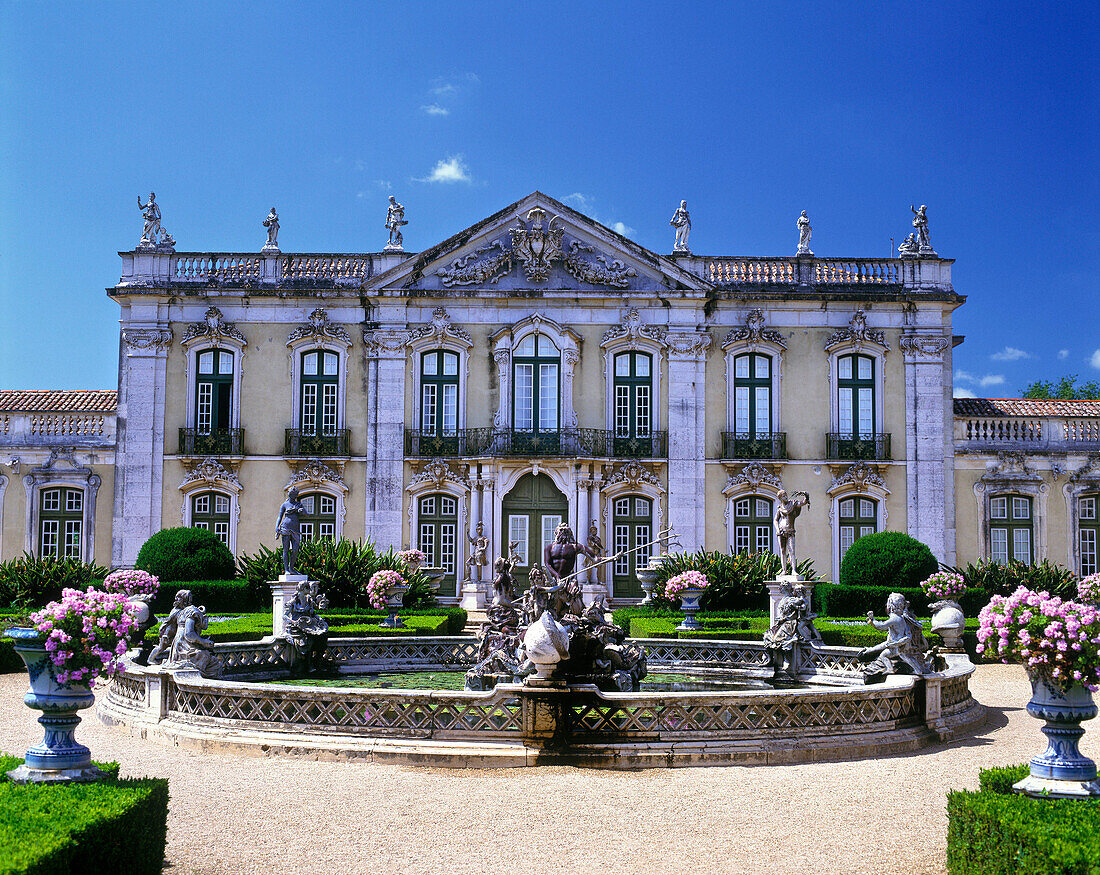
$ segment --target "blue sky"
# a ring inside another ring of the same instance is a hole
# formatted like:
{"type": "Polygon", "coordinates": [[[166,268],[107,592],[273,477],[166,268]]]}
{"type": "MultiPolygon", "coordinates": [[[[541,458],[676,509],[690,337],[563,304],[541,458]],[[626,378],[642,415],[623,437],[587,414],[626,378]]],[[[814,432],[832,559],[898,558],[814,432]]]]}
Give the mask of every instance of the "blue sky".
{"type": "Polygon", "coordinates": [[[662,253],[672,248],[669,218],[682,197],[693,212],[692,249],[699,254],[790,255],[796,247],[796,215],[808,209],[817,255],[883,256],[911,230],[909,204],[927,203],[932,243],[942,256],[956,258],[954,286],[970,300],[957,312],[956,388],[986,397],[1015,396],[1030,380],[1070,373],[1100,379],[1097,289],[1100,274],[1098,13],[1085,5],[1006,3],[512,3],[0,4],[0,305],[6,318],[0,353],[0,388],[110,388],[116,384],[118,308],[103,292],[120,277],[118,250],[133,249],[142,228],[136,198],[153,190],[180,251],[257,251],[265,239],[261,221],[274,203],[280,214],[283,251],[379,251],[387,194],[407,206],[406,249],[424,249],[538,188],[662,253]]]}

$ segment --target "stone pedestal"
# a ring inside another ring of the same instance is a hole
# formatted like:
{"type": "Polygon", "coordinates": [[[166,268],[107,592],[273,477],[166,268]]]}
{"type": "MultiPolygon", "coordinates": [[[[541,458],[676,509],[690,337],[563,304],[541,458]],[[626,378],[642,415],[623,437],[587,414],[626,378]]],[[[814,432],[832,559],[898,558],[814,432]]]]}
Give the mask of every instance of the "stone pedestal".
{"type": "Polygon", "coordinates": [[[800,575],[780,575],[777,579],[765,582],[769,595],[769,607],[770,627],[777,623],[779,602],[792,594],[792,586],[799,585],[805,589],[805,601],[807,613],[812,613],[812,594],[815,582],[808,581],[800,575]]]}
{"type": "Polygon", "coordinates": [[[283,637],[285,632],[285,620],[284,613],[286,605],[293,600],[298,587],[303,582],[310,582],[307,575],[293,575],[281,574],[277,580],[268,582],[272,593],[273,619],[272,637],[277,638],[283,637]]]}
{"type": "Polygon", "coordinates": [[[606,600],[608,595],[606,586],[598,582],[589,582],[583,584],[581,588],[582,600],[585,607],[590,605],[601,599],[606,600]]]}
{"type": "Polygon", "coordinates": [[[472,580],[464,581],[461,591],[460,605],[468,614],[476,612],[484,612],[488,603],[484,586],[479,582],[472,580]]]}

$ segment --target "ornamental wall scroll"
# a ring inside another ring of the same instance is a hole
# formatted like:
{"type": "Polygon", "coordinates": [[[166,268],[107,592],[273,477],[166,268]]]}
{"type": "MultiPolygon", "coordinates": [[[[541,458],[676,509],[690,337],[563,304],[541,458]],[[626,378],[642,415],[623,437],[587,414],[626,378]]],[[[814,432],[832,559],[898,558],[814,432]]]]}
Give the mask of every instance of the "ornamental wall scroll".
{"type": "Polygon", "coordinates": [[[621,483],[625,484],[632,488],[639,488],[642,484],[660,488],[661,485],[660,479],[651,471],[635,460],[629,460],[603,478],[601,486],[606,487],[621,483]]]}
{"type": "Polygon", "coordinates": [[[825,349],[829,351],[832,347],[842,344],[849,344],[858,349],[868,343],[875,343],[887,351],[890,349],[883,331],[868,328],[865,311],[859,308],[852,317],[848,327],[840,329],[830,336],[825,344],[825,349]]]}
{"type": "Polygon", "coordinates": [[[294,470],[284,487],[284,492],[299,484],[307,484],[314,487],[325,485],[334,486],[346,495],[349,488],[345,482],[341,470],[338,470],[315,458],[307,461],[303,464],[296,465],[294,470]]]}
{"type": "Polygon", "coordinates": [[[226,486],[239,493],[243,488],[236,473],[232,470],[227,468],[217,460],[208,456],[198,463],[190,467],[178,487],[179,491],[190,491],[187,489],[195,484],[219,485],[226,486]]]}
{"type": "Polygon", "coordinates": [[[783,349],[788,348],[781,333],[775,330],[765,328],[766,322],[765,316],[762,310],[758,308],[753,308],[747,313],[744,325],[730,330],[725,339],[724,346],[729,344],[746,342],[753,347],[763,342],[772,343],[783,349]]]}
{"type": "Polygon", "coordinates": [[[564,258],[565,269],[578,281],[599,285],[605,285],[612,288],[625,289],[629,288],[629,278],[637,276],[637,271],[617,259],[609,259],[598,253],[595,257],[597,263],[583,259],[576,253],[581,252],[595,253],[594,248],[574,239],[569,245],[569,255],[564,258]]]}
{"type": "Polygon", "coordinates": [[[190,323],[181,341],[185,345],[199,338],[209,338],[214,340],[225,339],[233,340],[243,346],[247,343],[244,335],[231,324],[224,321],[223,315],[219,308],[212,306],[205,312],[205,320],[202,322],[190,323]]]}
{"type": "Polygon", "coordinates": [[[839,474],[833,477],[832,481],[826,491],[830,494],[842,487],[852,486],[860,491],[864,491],[873,486],[887,493],[890,491],[876,468],[860,460],[839,474]]]}
{"type": "Polygon", "coordinates": [[[908,334],[902,336],[899,341],[899,346],[908,360],[920,358],[932,360],[942,360],[942,355],[951,345],[951,339],[942,335],[928,335],[908,334]]]}
{"type": "Polygon", "coordinates": [[[309,323],[294,330],[288,337],[287,346],[289,347],[304,339],[312,339],[317,342],[330,341],[336,341],[350,348],[352,341],[350,334],[343,328],[330,322],[325,308],[316,308],[309,314],[309,323]]]}
{"type": "Polygon", "coordinates": [[[172,331],[167,328],[136,328],[128,327],[122,329],[122,337],[126,348],[127,356],[142,352],[151,351],[156,354],[163,353],[170,347],[173,337],[172,331]]]}
{"type": "Polygon", "coordinates": [[[656,343],[663,345],[667,334],[667,329],[661,326],[644,325],[637,307],[631,307],[627,311],[620,325],[612,327],[605,332],[601,341],[601,346],[605,346],[613,341],[624,339],[631,343],[641,338],[649,339],[656,343]]]}
{"type": "Polygon", "coordinates": [[[782,489],[782,482],[771,470],[759,462],[751,462],[743,467],[739,474],[734,475],[731,467],[726,486],[723,491],[726,494],[736,491],[746,490],[759,491],[762,487],[766,487],[777,490],[782,489]]]}
{"type": "Polygon", "coordinates": [[[416,491],[423,484],[428,484],[435,488],[442,488],[444,484],[449,481],[460,485],[466,489],[470,489],[470,481],[468,477],[455,471],[443,458],[435,458],[424,464],[412,479],[406,491],[416,491]]]}
{"type": "Polygon", "coordinates": [[[410,342],[430,338],[442,341],[450,338],[457,339],[467,346],[472,346],[473,342],[469,333],[462,328],[451,324],[451,318],[444,307],[440,306],[434,309],[431,323],[417,327],[411,331],[410,342]]]}

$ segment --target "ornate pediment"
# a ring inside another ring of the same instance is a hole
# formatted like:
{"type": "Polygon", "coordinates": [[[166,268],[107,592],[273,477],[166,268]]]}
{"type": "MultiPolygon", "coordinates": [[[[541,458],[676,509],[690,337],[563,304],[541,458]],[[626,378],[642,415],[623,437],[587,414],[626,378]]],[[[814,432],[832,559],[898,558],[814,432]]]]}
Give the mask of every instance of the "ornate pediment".
{"type": "Polygon", "coordinates": [[[867,324],[865,311],[859,308],[852,317],[848,327],[840,329],[830,336],[826,342],[825,347],[827,351],[839,345],[848,345],[859,349],[868,343],[879,345],[885,352],[890,349],[883,331],[869,328],[867,324]]]}
{"type": "Polygon", "coordinates": [[[651,471],[635,460],[631,460],[624,463],[603,478],[602,485],[605,487],[617,484],[625,484],[633,488],[637,488],[642,485],[646,485],[661,488],[660,479],[651,471]]]}
{"type": "Polygon", "coordinates": [[[533,288],[610,290],[705,289],[711,285],[678,265],[675,261],[646,250],[554,199],[537,192],[366,283],[370,288],[439,290],[471,288],[529,289],[533,288]]]}
{"type": "Polygon", "coordinates": [[[766,328],[766,319],[762,309],[754,308],[747,313],[744,325],[733,329],[727,334],[723,346],[727,347],[734,344],[748,343],[751,347],[763,342],[774,344],[785,350],[787,345],[783,337],[778,331],[766,328]]]}
{"type": "Polygon", "coordinates": [[[615,341],[622,339],[632,342],[640,338],[645,338],[663,345],[667,334],[667,329],[662,326],[654,326],[643,323],[637,308],[631,307],[627,312],[621,324],[613,327],[606,331],[602,337],[601,346],[605,346],[615,341]]]}
{"type": "Polygon", "coordinates": [[[770,469],[759,462],[749,462],[738,473],[734,473],[735,469],[728,469],[728,478],[724,493],[728,495],[732,492],[746,490],[755,492],[765,487],[777,490],[782,488],[782,483],[779,477],[770,469]]]}
{"type": "Polygon", "coordinates": [[[467,346],[472,346],[473,342],[469,333],[462,328],[451,324],[451,319],[445,308],[441,306],[434,309],[431,323],[419,326],[412,330],[410,342],[431,338],[440,341],[451,339],[456,340],[467,346]]]}
{"type": "Polygon", "coordinates": [[[846,469],[834,475],[827,492],[831,494],[842,487],[854,487],[860,491],[866,491],[868,487],[875,487],[880,490],[889,492],[885,482],[877,468],[861,460],[846,469]]]}
{"type": "Polygon", "coordinates": [[[1026,454],[1019,452],[999,452],[995,460],[987,465],[987,472],[982,477],[982,481],[1013,481],[1028,480],[1037,481],[1042,479],[1029,464],[1026,454]]]}
{"type": "Polygon", "coordinates": [[[421,488],[426,484],[435,488],[442,488],[444,483],[451,481],[469,489],[470,482],[467,476],[454,470],[448,462],[441,458],[435,458],[422,465],[407,488],[408,492],[421,488]]]}
{"type": "Polygon", "coordinates": [[[352,339],[349,333],[341,327],[329,322],[327,311],[323,308],[316,308],[309,314],[309,323],[294,330],[288,337],[287,346],[289,347],[304,339],[311,339],[318,342],[327,341],[334,341],[342,344],[346,347],[351,347],[352,339]]]}
{"type": "Polygon", "coordinates": [[[243,489],[235,472],[227,468],[219,461],[211,457],[207,457],[189,468],[178,488],[182,491],[196,484],[218,485],[227,486],[237,491],[243,489]]]}
{"type": "Polygon", "coordinates": [[[297,463],[293,472],[284,487],[284,491],[301,484],[306,484],[317,487],[324,485],[330,485],[335,486],[346,494],[348,490],[347,486],[342,475],[342,466],[337,462],[337,468],[332,467],[319,459],[316,458],[297,463]]]}
{"type": "Polygon", "coordinates": [[[231,324],[224,321],[223,315],[219,308],[211,306],[205,313],[205,320],[202,322],[190,323],[181,341],[185,345],[200,339],[218,340],[225,339],[231,340],[243,346],[247,343],[244,335],[231,324]]]}

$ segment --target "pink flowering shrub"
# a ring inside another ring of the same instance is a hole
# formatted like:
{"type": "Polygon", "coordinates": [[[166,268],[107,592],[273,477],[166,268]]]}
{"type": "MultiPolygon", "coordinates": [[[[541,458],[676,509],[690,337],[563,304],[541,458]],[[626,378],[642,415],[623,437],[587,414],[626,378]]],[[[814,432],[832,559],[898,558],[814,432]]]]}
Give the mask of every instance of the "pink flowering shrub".
{"type": "Polygon", "coordinates": [[[1037,671],[1057,684],[1067,684],[1078,681],[1094,692],[1100,687],[1100,610],[1096,606],[1063,600],[1046,592],[1035,592],[1021,587],[1009,596],[995,596],[980,613],[977,650],[1001,657],[1003,662],[1013,661],[1020,662],[1030,671],[1037,671]]]}
{"type": "Polygon", "coordinates": [[[111,677],[123,671],[123,658],[128,646],[127,639],[136,622],[126,595],[120,592],[106,592],[89,587],[85,592],[66,587],[60,601],[51,602],[43,609],[30,616],[40,634],[44,636],[47,655],[54,668],[57,681],[61,684],[72,682],[91,684],[97,676],[111,677]]]}
{"type": "Polygon", "coordinates": [[[384,609],[387,604],[387,591],[397,586],[403,585],[407,582],[397,571],[386,569],[374,573],[366,584],[365,591],[370,605],[376,609],[384,609]]]}
{"type": "Polygon", "coordinates": [[[933,599],[950,599],[955,600],[965,592],[966,588],[964,577],[960,574],[953,572],[940,570],[934,573],[919,584],[924,593],[933,599]]]}
{"type": "Polygon", "coordinates": [[[689,570],[667,580],[664,587],[664,596],[670,600],[679,598],[682,591],[689,587],[694,587],[704,589],[709,585],[709,579],[699,571],[689,570]]]}
{"type": "Polygon", "coordinates": [[[1100,573],[1096,573],[1083,578],[1079,582],[1077,586],[1078,599],[1082,602],[1094,605],[1100,605],[1100,573]]]}
{"type": "Polygon", "coordinates": [[[401,563],[407,567],[411,565],[419,566],[425,563],[427,559],[426,554],[416,548],[399,551],[395,556],[401,563]]]}
{"type": "Polygon", "coordinates": [[[159,578],[145,571],[134,569],[128,570],[116,570],[105,577],[103,584],[104,590],[111,593],[121,593],[128,596],[147,597],[151,598],[156,595],[159,588],[159,578]]]}

